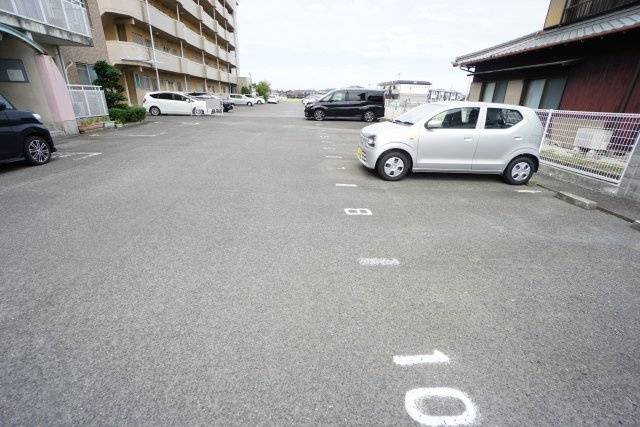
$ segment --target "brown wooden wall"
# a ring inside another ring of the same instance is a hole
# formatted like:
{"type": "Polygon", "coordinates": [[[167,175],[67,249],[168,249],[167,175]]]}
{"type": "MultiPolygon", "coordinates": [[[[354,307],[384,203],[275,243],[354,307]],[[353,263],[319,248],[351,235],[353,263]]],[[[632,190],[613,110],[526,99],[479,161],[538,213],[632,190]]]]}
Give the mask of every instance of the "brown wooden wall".
{"type": "MultiPolygon", "coordinates": [[[[581,63],[576,65],[571,69],[560,107],[561,109],[572,110],[608,112],[618,112],[625,97],[631,86],[636,75],[636,71],[640,62],[640,47],[622,50],[598,53],[588,57],[581,63]]],[[[640,113],[640,90],[636,86],[635,95],[629,102],[625,112],[640,113]]]]}

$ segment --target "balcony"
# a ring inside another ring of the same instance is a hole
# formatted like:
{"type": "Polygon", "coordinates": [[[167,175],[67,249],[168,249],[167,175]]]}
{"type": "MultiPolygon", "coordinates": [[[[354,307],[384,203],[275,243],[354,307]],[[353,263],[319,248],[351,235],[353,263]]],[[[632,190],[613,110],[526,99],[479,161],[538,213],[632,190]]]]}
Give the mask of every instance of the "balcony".
{"type": "Polygon", "coordinates": [[[206,66],[206,75],[207,79],[215,80],[219,81],[220,79],[220,70],[217,69],[209,66],[206,66]]]}
{"type": "Polygon", "coordinates": [[[640,3],[638,0],[576,0],[578,1],[569,2],[569,4],[565,9],[562,19],[562,24],[569,24],[587,19],[591,17],[605,13],[634,4],[640,3]]]}
{"type": "Polygon", "coordinates": [[[10,22],[4,22],[11,25],[28,31],[36,35],[41,34],[59,40],[61,44],[68,44],[63,41],[87,45],[91,43],[91,33],[86,9],[81,2],[70,0],[1,0],[0,5],[0,10],[16,18],[21,18],[10,22]]]}
{"type": "Polygon", "coordinates": [[[204,50],[210,55],[217,57],[219,56],[219,48],[216,44],[209,41],[209,40],[205,39],[204,42],[204,50]]]}

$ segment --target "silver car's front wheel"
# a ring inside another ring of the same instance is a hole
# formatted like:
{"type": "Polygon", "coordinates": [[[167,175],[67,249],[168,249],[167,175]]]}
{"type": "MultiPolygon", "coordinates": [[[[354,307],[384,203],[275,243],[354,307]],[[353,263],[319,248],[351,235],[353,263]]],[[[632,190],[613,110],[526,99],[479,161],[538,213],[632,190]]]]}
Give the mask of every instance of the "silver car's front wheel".
{"type": "Polygon", "coordinates": [[[398,151],[393,151],[395,152],[386,153],[378,160],[377,171],[381,178],[390,181],[396,181],[404,178],[408,174],[410,167],[410,161],[408,157],[405,153],[398,151]]]}

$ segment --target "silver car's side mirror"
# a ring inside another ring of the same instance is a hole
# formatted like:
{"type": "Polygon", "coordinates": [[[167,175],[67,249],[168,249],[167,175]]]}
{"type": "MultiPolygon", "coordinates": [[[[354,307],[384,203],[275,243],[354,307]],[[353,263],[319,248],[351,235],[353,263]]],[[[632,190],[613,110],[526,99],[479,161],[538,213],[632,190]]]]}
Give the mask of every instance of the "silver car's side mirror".
{"type": "Polygon", "coordinates": [[[427,124],[426,128],[429,130],[437,129],[441,129],[443,126],[443,122],[440,120],[430,120],[427,124]]]}

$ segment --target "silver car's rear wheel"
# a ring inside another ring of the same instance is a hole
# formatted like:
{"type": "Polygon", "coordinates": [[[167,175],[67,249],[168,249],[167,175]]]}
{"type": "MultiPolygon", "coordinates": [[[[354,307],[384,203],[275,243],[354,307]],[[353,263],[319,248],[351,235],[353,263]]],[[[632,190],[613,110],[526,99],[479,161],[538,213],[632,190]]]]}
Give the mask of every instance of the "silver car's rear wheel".
{"type": "Polygon", "coordinates": [[[527,157],[518,157],[510,162],[504,172],[504,177],[507,182],[513,185],[526,185],[534,174],[535,170],[534,164],[531,158],[527,157]]]}

